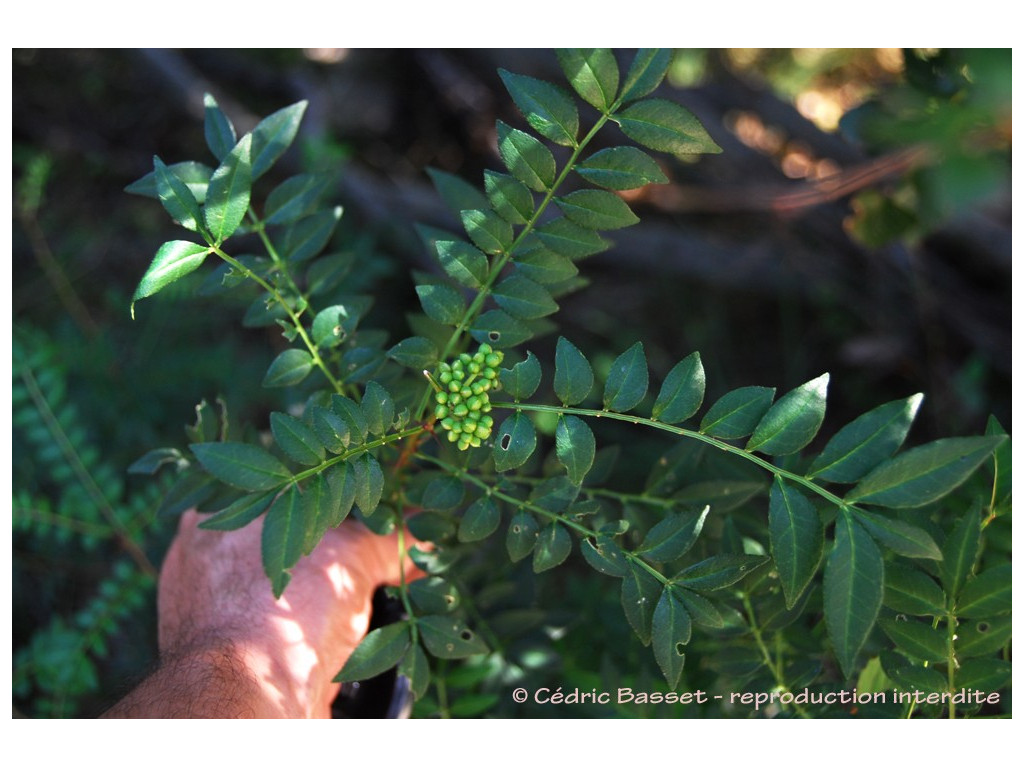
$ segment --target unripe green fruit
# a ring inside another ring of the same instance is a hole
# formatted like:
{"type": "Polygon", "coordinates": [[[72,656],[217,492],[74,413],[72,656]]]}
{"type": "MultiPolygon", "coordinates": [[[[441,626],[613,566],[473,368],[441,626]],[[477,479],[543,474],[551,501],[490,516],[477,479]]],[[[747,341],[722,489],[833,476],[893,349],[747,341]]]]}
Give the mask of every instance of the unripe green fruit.
{"type": "Polygon", "coordinates": [[[448,393],[443,391],[435,393],[435,401],[439,404],[446,404],[448,401],[448,393]]]}
{"type": "Polygon", "coordinates": [[[447,406],[438,404],[435,409],[435,418],[444,420],[449,414],[449,410],[447,406]]]}

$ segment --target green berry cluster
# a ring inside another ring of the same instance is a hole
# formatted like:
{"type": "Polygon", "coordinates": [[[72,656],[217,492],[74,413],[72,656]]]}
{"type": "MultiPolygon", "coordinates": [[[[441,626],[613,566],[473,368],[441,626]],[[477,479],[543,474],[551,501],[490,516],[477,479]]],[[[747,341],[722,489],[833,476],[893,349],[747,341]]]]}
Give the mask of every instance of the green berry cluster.
{"type": "Polygon", "coordinates": [[[480,447],[481,443],[490,436],[493,428],[493,419],[489,414],[492,407],[487,392],[499,389],[498,368],[503,359],[503,353],[484,343],[473,356],[465,352],[450,364],[445,362],[440,363],[438,376],[441,387],[435,394],[435,415],[448,434],[448,441],[456,443],[459,450],[467,450],[471,447],[480,447]]]}

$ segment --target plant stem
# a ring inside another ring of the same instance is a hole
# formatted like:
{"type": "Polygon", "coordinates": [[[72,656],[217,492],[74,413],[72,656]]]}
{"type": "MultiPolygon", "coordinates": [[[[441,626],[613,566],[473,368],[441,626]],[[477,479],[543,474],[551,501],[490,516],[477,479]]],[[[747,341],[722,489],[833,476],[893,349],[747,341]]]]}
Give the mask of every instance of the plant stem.
{"type": "Polygon", "coordinates": [[[855,507],[807,478],[780,468],[765,460],[743,449],[701,432],[663,423],[653,419],[603,410],[576,408],[572,407],[492,401],[492,407],[521,411],[547,412],[609,419],[632,423],[666,431],[676,435],[698,440],[725,452],[740,456],[770,472],[774,475],[804,486],[814,493],[823,497],[841,509],[855,509],[855,507]]]}
{"type": "MultiPolygon", "coordinates": [[[[789,687],[784,678],[781,655],[777,662],[773,658],[764,641],[749,595],[745,591],[742,595],[742,601],[746,612],[749,625],[756,643],[764,659],[765,663],[779,687],[784,691],[791,692],[789,687]]],[[[809,714],[801,705],[794,701],[792,705],[795,711],[803,718],[808,718],[809,714]]]]}
{"type": "MultiPolygon", "coordinates": [[[[239,272],[255,282],[266,291],[284,308],[297,332],[310,354],[314,365],[320,369],[335,391],[340,394],[344,391],[342,385],[330,371],[320,355],[317,347],[309,337],[298,315],[284,299],[277,288],[256,274],[236,259],[227,254],[219,246],[211,246],[212,251],[239,272]]],[[[284,274],[288,275],[285,269],[284,274]]]]}

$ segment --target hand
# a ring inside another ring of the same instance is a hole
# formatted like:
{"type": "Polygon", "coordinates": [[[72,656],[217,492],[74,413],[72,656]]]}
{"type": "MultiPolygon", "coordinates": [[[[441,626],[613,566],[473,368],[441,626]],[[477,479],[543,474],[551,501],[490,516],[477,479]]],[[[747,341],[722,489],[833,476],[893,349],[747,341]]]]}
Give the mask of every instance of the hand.
{"type": "MultiPolygon", "coordinates": [[[[330,705],[341,686],[330,682],[368,630],[372,593],[379,585],[400,583],[397,535],[378,537],[353,520],[329,531],[314,551],[292,569],[293,577],[281,599],[275,601],[260,562],[262,520],[230,533],[198,529],[199,515],[191,510],[182,516],[178,533],[163,564],[158,592],[159,642],[162,659],[178,668],[176,674],[201,678],[196,700],[191,701],[187,714],[203,716],[330,717],[330,705]]],[[[406,562],[407,580],[423,574],[406,562]]],[[[169,691],[172,701],[187,692],[169,691]]],[[[182,716],[178,714],[141,714],[145,716],[182,716]]],[[[406,534],[407,548],[417,542],[406,534]]]]}

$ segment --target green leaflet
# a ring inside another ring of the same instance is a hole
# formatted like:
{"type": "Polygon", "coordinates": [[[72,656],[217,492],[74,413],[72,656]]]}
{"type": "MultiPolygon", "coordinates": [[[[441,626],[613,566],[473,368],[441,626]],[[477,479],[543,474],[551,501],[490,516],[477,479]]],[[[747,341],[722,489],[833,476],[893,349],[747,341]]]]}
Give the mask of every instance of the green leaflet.
{"type": "Polygon", "coordinates": [[[304,349],[290,348],[280,353],[271,364],[267,371],[262,383],[263,387],[281,387],[292,386],[303,381],[313,369],[314,364],[310,353],[304,349]]]}
{"type": "Polygon", "coordinates": [[[776,564],[788,608],[792,608],[804,592],[816,573],[821,560],[824,546],[824,530],[815,507],[797,490],[787,486],[780,477],[776,477],[771,488],[769,510],[769,527],[772,556],[776,564]]]}
{"type": "Polygon", "coordinates": [[[255,445],[232,442],[208,442],[191,444],[190,448],[206,471],[228,485],[248,491],[267,491],[281,486],[291,478],[291,474],[285,466],[267,451],[255,445]]]}
{"type": "Polygon", "coordinates": [[[956,672],[953,686],[956,691],[965,688],[969,690],[998,691],[1009,683],[1011,678],[1011,662],[1000,659],[969,659],[963,663],[956,672]]]}
{"type": "Polygon", "coordinates": [[[421,507],[425,510],[450,510],[459,506],[463,500],[465,489],[462,481],[454,477],[448,476],[443,476],[432,479],[424,490],[420,503],[421,507]]]}
{"type": "Polygon", "coordinates": [[[399,673],[410,680],[410,688],[414,696],[418,700],[424,696],[429,686],[430,680],[430,671],[429,662],[420,644],[411,645],[399,666],[399,673]]]}
{"type": "Polygon", "coordinates": [[[324,473],[330,486],[329,497],[334,500],[327,522],[329,528],[337,527],[349,515],[355,501],[356,491],[356,471],[347,463],[339,463],[332,466],[324,473]]]}
{"type": "Polygon", "coordinates": [[[854,519],[851,514],[843,510],[836,522],[835,544],[826,561],[824,580],[824,604],[826,624],[833,647],[844,674],[848,677],[852,674],[857,654],[863,645],[875,622],[882,601],[884,577],[884,568],[881,554],[870,536],[854,519]]]}
{"type": "Polygon", "coordinates": [[[219,107],[214,97],[207,92],[204,96],[204,134],[207,145],[215,157],[221,162],[225,159],[237,142],[236,132],[231,122],[219,107]]]}
{"type": "Polygon", "coordinates": [[[705,386],[705,375],[699,352],[694,352],[675,365],[666,377],[653,407],[651,418],[669,424],[677,424],[686,420],[696,413],[703,401],[705,386]]]}
{"type": "Polygon", "coordinates": [[[613,193],[601,190],[583,189],[555,199],[555,203],[567,218],[574,223],[584,228],[598,230],[616,229],[632,226],[640,221],[622,199],[613,193]]]}
{"type": "Polygon", "coordinates": [[[450,210],[456,214],[468,209],[483,209],[487,207],[489,201],[472,184],[455,175],[429,166],[426,170],[438,192],[450,210]]]}
{"type": "Polygon", "coordinates": [[[593,386],[594,378],[592,368],[584,355],[570,342],[563,337],[559,337],[556,347],[555,360],[554,391],[564,405],[569,406],[574,405],[584,400],[589,394],[593,386]]]}
{"type": "Polygon", "coordinates": [[[613,362],[606,381],[603,400],[605,409],[623,413],[630,411],[640,403],[646,393],[649,381],[648,369],[642,343],[638,341],[623,353],[613,362]]]}
{"type": "Polygon", "coordinates": [[[367,425],[367,429],[370,434],[381,436],[385,434],[394,422],[395,412],[395,405],[388,391],[381,385],[375,381],[369,381],[366,385],[360,406],[367,425]]]}
{"type": "Polygon", "coordinates": [[[458,528],[458,541],[467,542],[477,541],[487,538],[497,530],[501,518],[499,509],[491,498],[484,496],[479,499],[469,506],[463,515],[458,528]]]}
{"type": "Polygon", "coordinates": [[[646,569],[630,560],[626,562],[626,574],[623,578],[621,592],[621,601],[627,620],[645,647],[651,643],[653,614],[662,591],[662,583],[646,569]]]}
{"type": "Polygon", "coordinates": [[[268,194],[264,207],[264,220],[266,225],[275,225],[290,224],[314,212],[321,197],[326,190],[331,179],[330,174],[300,174],[287,179],[268,194]]]}
{"type": "Polygon", "coordinates": [[[163,244],[157,252],[146,272],[140,281],[133,295],[131,310],[134,319],[134,303],[143,298],[153,295],[167,285],[197,269],[211,252],[208,247],[186,241],[170,241],[163,244]]]}
{"type": "Polygon", "coordinates": [[[599,150],[574,168],[577,173],[592,184],[614,190],[629,190],[639,188],[651,183],[663,184],[669,182],[659,165],[648,155],[635,147],[623,146],[599,150]]]}
{"type": "Polygon", "coordinates": [[[512,244],[513,234],[511,227],[506,221],[491,210],[463,210],[460,215],[464,228],[472,242],[482,251],[487,254],[496,255],[506,252],[512,244]]]}
{"type": "Polygon", "coordinates": [[[757,450],[772,455],[785,455],[797,452],[811,441],[819,429],[824,419],[826,403],[826,393],[829,377],[827,373],[800,386],[784,395],[770,408],[757,425],[745,449],[749,451],[757,450]]]}
{"type": "Polygon", "coordinates": [[[718,153],[722,151],[691,112],[678,104],[662,99],[651,99],[635,103],[616,116],[622,131],[630,138],[647,148],[669,153],[681,158],[694,154],[718,153]]]}
{"type": "Polygon", "coordinates": [[[895,620],[882,618],[877,623],[902,652],[922,662],[938,662],[945,661],[949,654],[947,632],[933,628],[928,624],[913,620],[895,620]]]}
{"type": "Polygon", "coordinates": [[[363,452],[350,462],[350,472],[354,473],[355,492],[354,501],[365,518],[372,515],[377,508],[382,494],[384,479],[382,470],[377,460],[369,452],[363,452]]]}
{"type": "Polygon", "coordinates": [[[404,339],[388,350],[387,355],[400,365],[416,370],[431,370],[438,361],[439,352],[433,342],[423,337],[415,336],[404,339]]]}
{"type": "Polygon", "coordinates": [[[487,279],[489,266],[486,257],[480,250],[466,242],[457,240],[439,240],[434,243],[439,262],[445,273],[464,286],[472,288],[480,288],[487,279]]]}
{"type": "Polygon", "coordinates": [[[855,419],[835,434],[812,464],[806,477],[816,477],[833,482],[854,483],[889,457],[902,445],[924,396],[917,394],[905,399],[890,402],[876,408],[855,419]]]}
{"type": "Polygon", "coordinates": [[[568,81],[579,95],[588,103],[600,111],[607,112],[615,100],[619,79],[618,65],[611,50],[604,48],[592,49],[558,49],[557,54],[559,63],[568,81]]]}
{"type": "Polygon", "coordinates": [[[438,614],[450,612],[458,606],[459,596],[457,589],[449,582],[439,577],[426,577],[409,583],[409,595],[415,606],[425,613],[438,614]]]}
{"type": "Polygon", "coordinates": [[[330,240],[343,213],[341,205],[330,209],[318,211],[288,226],[281,237],[281,253],[289,261],[298,263],[310,259],[320,253],[330,240]]]}
{"type": "Polygon", "coordinates": [[[457,659],[480,653],[487,653],[489,650],[485,642],[461,621],[443,615],[431,615],[417,618],[417,626],[427,651],[438,658],[457,659]]]}
{"type": "Polygon", "coordinates": [[[225,508],[205,518],[199,525],[201,529],[227,531],[241,528],[259,517],[266,509],[276,494],[276,490],[263,493],[252,493],[240,498],[225,508]]]}
{"type": "Polygon", "coordinates": [[[337,514],[337,510],[340,500],[338,486],[330,481],[325,471],[309,479],[301,493],[302,516],[307,522],[305,531],[306,535],[303,546],[303,555],[309,555],[322,539],[337,514]]]}
{"type": "Polygon", "coordinates": [[[539,533],[533,555],[533,561],[532,565],[534,573],[540,573],[558,566],[567,558],[571,551],[572,545],[571,537],[567,529],[556,521],[545,526],[539,533]]]}
{"type": "Polygon", "coordinates": [[[433,284],[416,285],[416,292],[427,316],[443,325],[455,326],[460,322],[466,309],[466,305],[462,293],[449,285],[438,283],[433,284]]]}
{"type": "Polygon", "coordinates": [[[639,547],[635,552],[651,562],[666,563],[677,559],[689,551],[698,538],[711,507],[705,506],[701,512],[692,511],[669,515],[650,528],[639,547]]]}
{"type": "Polygon", "coordinates": [[[535,232],[537,236],[546,247],[558,254],[570,259],[579,259],[602,252],[610,247],[610,243],[593,230],[582,227],[570,221],[564,217],[559,217],[537,228],[535,232]]]}
{"type": "Polygon", "coordinates": [[[844,498],[849,502],[873,504],[890,507],[918,507],[939,499],[963,483],[974,471],[1005,440],[1005,436],[981,436],[941,439],[906,451],[879,465],[858,483],[844,498]]]}
{"type": "Polygon", "coordinates": [[[512,175],[534,191],[543,192],[552,188],[555,180],[556,166],[553,155],[544,145],[531,135],[511,127],[499,120],[497,121],[498,149],[504,163],[512,175]]]}
{"type": "Polygon", "coordinates": [[[380,627],[369,632],[355,649],[343,667],[335,677],[332,682],[350,682],[366,680],[382,673],[396,665],[406,652],[411,642],[408,622],[398,622],[380,627]]]}
{"type": "Polygon", "coordinates": [[[535,519],[527,511],[520,509],[510,520],[506,538],[506,546],[510,559],[514,562],[521,560],[531,553],[537,542],[537,536],[539,528],[535,519]]]}
{"type": "Polygon", "coordinates": [[[1008,613],[1012,610],[1012,569],[1010,563],[990,568],[965,582],[957,603],[957,616],[970,618],[983,618],[1008,613]]]}
{"type": "Polygon", "coordinates": [[[586,537],[581,545],[581,551],[586,561],[596,570],[604,574],[620,578],[628,575],[628,562],[622,551],[610,536],[599,534],[594,538],[586,537]]]}
{"type": "Polygon", "coordinates": [[[262,558],[264,570],[271,582],[275,599],[280,597],[291,578],[288,570],[296,564],[303,553],[307,535],[307,528],[316,521],[309,519],[308,511],[302,503],[302,497],[296,485],[292,484],[271,506],[265,517],[262,533],[262,558]]]}
{"type": "MultiPolygon", "coordinates": [[[[170,165],[166,168],[184,182],[200,206],[204,203],[209,182],[214,170],[201,162],[187,161],[170,165]]],[[[125,188],[126,192],[159,200],[156,171],[154,170],[125,188]]]]}
{"type": "Polygon", "coordinates": [[[958,659],[964,659],[992,654],[1007,645],[1012,635],[1012,617],[1004,616],[975,621],[964,621],[959,623],[957,630],[957,637],[955,643],[956,654],[958,659]]]}
{"type": "Polygon", "coordinates": [[[908,557],[935,559],[942,559],[942,554],[937,545],[928,533],[922,529],[899,520],[871,513],[864,510],[857,510],[855,514],[858,521],[877,541],[898,554],[908,557]]]}
{"type": "Polygon", "coordinates": [[[525,319],[534,319],[552,314],[558,310],[558,306],[546,289],[533,281],[517,273],[513,273],[496,285],[492,290],[492,296],[501,308],[514,318],[525,319]]]}
{"type": "Polygon", "coordinates": [[[539,361],[533,353],[528,351],[526,359],[509,369],[499,369],[499,378],[503,389],[517,401],[525,400],[531,397],[536,391],[539,385],[541,377],[541,367],[539,361]]]}
{"type": "Polygon", "coordinates": [[[292,143],[296,135],[308,102],[302,101],[282,109],[261,120],[252,131],[252,180],[257,179],[269,170],[292,143]]]}
{"type": "Polygon", "coordinates": [[[978,555],[980,545],[981,517],[976,504],[961,519],[947,537],[942,547],[942,560],[939,567],[942,583],[948,596],[956,600],[967,578],[973,569],[978,555]]]}
{"type": "Polygon", "coordinates": [[[639,49],[636,54],[628,70],[622,85],[621,100],[623,104],[643,97],[655,90],[664,77],[671,62],[672,54],[671,49],[639,49]]]}
{"type": "Polygon", "coordinates": [[[206,227],[216,244],[220,244],[234,232],[241,223],[249,207],[253,171],[250,161],[252,135],[248,134],[241,139],[211,176],[206,195],[204,213],[206,227]]]}
{"type": "MultiPolygon", "coordinates": [[[[494,211],[512,225],[525,225],[534,213],[534,201],[532,193],[522,182],[509,175],[489,170],[484,170],[484,181],[487,200],[494,211]]],[[[471,205],[463,207],[477,209],[485,207],[485,205],[471,205]]]]}
{"type": "Polygon", "coordinates": [[[535,233],[524,239],[521,245],[516,250],[514,265],[517,273],[542,285],[558,286],[575,277],[579,271],[576,265],[567,257],[551,250],[544,246],[535,233]]]}
{"type": "Polygon", "coordinates": [[[499,68],[498,73],[520,111],[528,122],[538,133],[556,143],[565,146],[575,146],[579,125],[578,113],[572,100],[561,88],[542,80],[509,72],[499,68]]]}
{"type": "Polygon", "coordinates": [[[347,448],[351,439],[351,432],[347,422],[344,418],[328,408],[314,405],[310,407],[309,416],[312,423],[312,427],[318,439],[327,450],[335,454],[342,454],[347,448]]]}
{"type": "Polygon", "coordinates": [[[896,562],[890,562],[885,569],[885,583],[883,604],[894,611],[914,615],[928,615],[937,616],[945,613],[945,597],[942,590],[932,578],[921,570],[896,562]]]}
{"type": "Polygon", "coordinates": [[[688,589],[705,592],[718,590],[731,585],[744,578],[769,562],[769,558],[764,556],[740,554],[723,554],[710,557],[685,569],[673,578],[673,582],[688,589]]]}
{"type": "Polygon", "coordinates": [[[270,417],[271,429],[277,444],[285,454],[297,462],[309,466],[316,466],[324,460],[325,451],[323,446],[312,429],[300,420],[285,413],[273,412],[270,417]]]}
{"type": "Polygon", "coordinates": [[[188,186],[176,175],[170,171],[167,167],[158,157],[154,157],[154,164],[158,197],[161,203],[174,221],[189,230],[195,232],[200,230],[204,222],[203,216],[198,203],[188,186]]]}
{"type": "Polygon", "coordinates": [[[503,310],[489,310],[478,317],[470,329],[472,337],[480,343],[488,343],[497,348],[514,347],[532,338],[534,334],[530,327],[513,317],[503,310]]]}
{"type": "Polygon", "coordinates": [[[573,415],[561,415],[558,420],[556,430],[556,452],[558,459],[566,468],[569,479],[574,485],[580,486],[593,463],[596,451],[596,443],[592,432],[585,422],[573,415]]]}
{"type": "Polygon", "coordinates": [[[712,405],[701,421],[700,431],[713,436],[728,439],[745,437],[751,433],[771,404],[775,392],[774,388],[752,386],[736,389],[724,395],[712,405]]]}
{"type": "Polygon", "coordinates": [[[515,412],[504,420],[495,435],[492,453],[496,470],[500,472],[508,471],[520,467],[528,460],[535,450],[537,442],[536,433],[532,422],[528,416],[521,412],[515,412]]]}
{"type": "Polygon", "coordinates": [[[652,618],[652,646],[656,660],[670,688],[674,690],[678,685],[685,659],[685,646],[690,640],[692,628],[691,618],[684,604],[674,595],[672,587],[666,586],[662,591],[652,618]]]}

